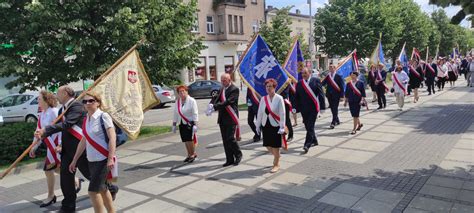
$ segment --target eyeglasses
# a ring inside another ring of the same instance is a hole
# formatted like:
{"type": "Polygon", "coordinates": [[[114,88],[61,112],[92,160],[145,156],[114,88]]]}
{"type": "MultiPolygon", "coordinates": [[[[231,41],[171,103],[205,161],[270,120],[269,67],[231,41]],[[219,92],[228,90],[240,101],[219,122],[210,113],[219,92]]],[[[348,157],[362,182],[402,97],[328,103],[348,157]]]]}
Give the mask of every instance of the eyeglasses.
{"type": "Polygon", "coordinates": [[[92,104],[96,102],[96,100],[94,99],[90,99],[86,100],[82,100],[82,103],[85,104],[92,104]]]}

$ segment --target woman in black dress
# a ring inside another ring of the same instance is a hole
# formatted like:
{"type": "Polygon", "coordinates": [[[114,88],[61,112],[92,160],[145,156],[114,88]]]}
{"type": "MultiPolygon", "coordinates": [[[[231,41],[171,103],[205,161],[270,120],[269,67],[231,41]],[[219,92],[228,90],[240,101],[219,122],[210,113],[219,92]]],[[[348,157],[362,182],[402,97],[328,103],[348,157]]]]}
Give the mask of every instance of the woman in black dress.
{"type": "Polygon", "coordinates": [[[412,60],[409,69],[409,86],[414,92],[414,103],[416,103],[417,102],[419,98],[418,89],[420,86],[424,78],[421,66],[418,66],[418,62],[416,60],[412,60]]]}
{"type": "Polygon", "coordinates": [[[286,118],[285,107],[283,97],[275,93],[275,90],[277,86],[277,82],[271,78],[265,81],[265,85],[266,89],[268,95],[261,98],[256,121],[257,133],[258,131],[259,135],[261,130],[263,134],[263,144],[267,149],[274,156],[273,167],[270,172],[274,173],[278,171],[280,167],[279,163],[280,155],[280,149],[282,146],[286,148],[286,142],[284,138],[285,132],[285,122],[286,118]]]}
{"type": "Polygon", "coordinates": [[[345,98],[344,107],[346,107],[348,102],[351,115],[353,118],[353,129],[350,133],[350,134],[354,134],[363,127],[363,124],[361,124],[359,117],[361,106],[367,104],[365,99],[366,95],[364,86],[363,82],[359,81],[358,82],[358,77],[359,73],[357,72],[352,72],[350,76],[351,77],[351,81],[346,84],[345,98]]]}
{"type": "Polygon", "coordinates": [[[375,86],[376,74],[376,67],[373,63],[371,66],[370,64],[370,70],[368,74],[368,83],[371,89],[373,96],[372,102],[376,102],[377,101],[376,84],[375,86]]]}

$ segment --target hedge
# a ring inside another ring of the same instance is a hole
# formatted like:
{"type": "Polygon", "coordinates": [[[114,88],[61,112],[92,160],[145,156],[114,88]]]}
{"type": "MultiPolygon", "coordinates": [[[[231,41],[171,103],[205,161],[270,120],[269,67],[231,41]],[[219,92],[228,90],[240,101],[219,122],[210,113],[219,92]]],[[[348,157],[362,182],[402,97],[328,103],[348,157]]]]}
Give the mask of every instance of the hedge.
{"type": "MultiPolygon", "coordinates": [[[[15,124],[10,124],[0,127],[0,165],[8,165],[14,162],[18,156],[20,156],[24,150],[28,148],[32,141],[34,136],[34,132],[36,128],[36,123],[13,123],[15,124]]],[[[39,158],[44,157],[46,153],[44,147],[40,146],[36,153],[36,157],[39,158]]],[[[23,159],[25,160],[30,159],[28,155],[23,159]]]]}

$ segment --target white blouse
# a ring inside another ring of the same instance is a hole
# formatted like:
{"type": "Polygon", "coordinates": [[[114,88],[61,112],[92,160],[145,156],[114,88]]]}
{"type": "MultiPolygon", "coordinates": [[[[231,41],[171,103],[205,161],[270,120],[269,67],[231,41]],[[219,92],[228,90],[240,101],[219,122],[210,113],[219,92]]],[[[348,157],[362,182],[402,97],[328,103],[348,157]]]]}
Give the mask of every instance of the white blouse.
{"type": "Polygon", "coordinates": [[[267,95],[261,98],[257,115],[256,125],[257,127],[264,126],[266,125],[267,119],[267,117],[270,122],[271,126],[283,128],[285,127],[285,110],[284,101],[282,96],[278,94],[274,94],[273,100],[267,95]],[[265,112],[266,106],[265,97],[267,97],[268,96],[268,100],[270,107],[273,112],[274,113],[280,117],[280,121],[278,123],[269,112],[268,116],[265,112]]]}
{"type": "MultiPolygon", "coordinates": [[[[47,126],[52,124],[52,123],[58,116],[59,109],[58,108],[50,107],[45,111],[41,112],[39,115],[39,121],[41,124],[41,128],[45,128],[47,126]]],[[[61,144],[61,133],[56,133],[51,136],[52,140],[55,140],[57,136],[58,140],[58,144],[61,144]]]]}
{"type": "MultiPolygon", "coordinates": [[[[405,90],[407,89],[407,85],[409,80],[409,76],[403,71],[399,72],[401,73],[395,72],[394,71],[393,75],[396,75],[397,78],[404,88],[405,90]]],[[[398,84],[398,83],[395,82],[394,77],[392,77],[394,92],[395,93],[403,93],[403,91],[398,84]]]]}
{"type": "Polygon", "coordinates": [[[443,66],[438,66],[438,70],[437,77],[438,77],[442,78],[447,76],[448,68],[446,64],[441,65],[443,66]]]}
{"type": "Polygon", "coordinates": [[[178,110],[178,101],[180,105],[181,103],[181,113],[190,121],[198,121],[198,109],[197,104],[194,98],[187,96],[187,97],[183,103],[180,97],[175,102],[174,110],[173,115],[173,122],[174,122],[178,125],[182,124],[181,123],[186,124],[188,123],[179,115],[178,110]]]}
{"type": "MultiPolygon", "coordinates": [[[[104,122],[105,129],[114,128],[112,119],[108,113],[104,112],[98,109],[92,116],[87,115],[86,131],[90,138],[91,138],[102,147],[106,150],[109,150],[108,144],[105,139],[105,134],[108,134],[103,131],[100,120],[102,115],[104,122]]],[[[93,162],[102,161],[108,158],[108,156],[105,156],[98,151],[91,145],[89,141],[87,141],[86,146],[86,152],[88,161],[93,162]]]]}

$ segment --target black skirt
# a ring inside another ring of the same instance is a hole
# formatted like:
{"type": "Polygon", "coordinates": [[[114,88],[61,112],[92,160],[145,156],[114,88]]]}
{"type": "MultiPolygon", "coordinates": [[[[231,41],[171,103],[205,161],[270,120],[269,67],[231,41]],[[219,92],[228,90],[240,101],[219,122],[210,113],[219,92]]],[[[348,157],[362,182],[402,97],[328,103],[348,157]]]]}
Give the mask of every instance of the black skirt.
{"type": "Polygon", "coordinates": [[[263,140],[263,146],[275,148],[281,148],[282,146],[282,138],[280,134],[278,134],[279,127],[275,127],[271,126],[270,121],[267,119],[265,126],[262,128],[263,140]]]}
{"type": "Polygon", "coordinates": [[[361,106],[359,102],[349,102],[349,106],[350,112],[352,117],[359,117],[360,113],[361,106]]]}
{"type": "Polygon", "coordinates": [[[455,73],[453,72],[448,72],[448,81],[456,81],[457,79],[457,77],[455,73]]]}
{"type": "Polygon", "coordinates": [[[179,126],[179,130],[182,142],[188,142],[192,141],[192,126],[183,124],[180,124],[179,126]]]}
{"type": "Polygon", "coordinates": [[[88,162],[90,174],[90,181],[88,189],[88,191],[93,192],[99,192],[107,189],[106,183],[107,173],[109,172],[107,166],[107,159],[105,159],[105,160],[93,162],[88,162]]]}

